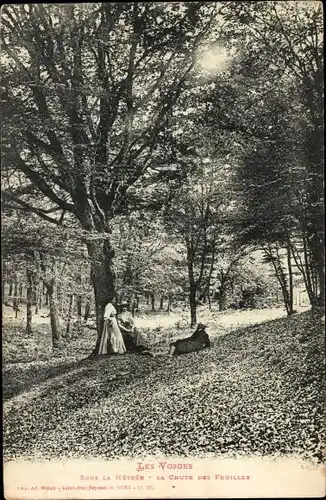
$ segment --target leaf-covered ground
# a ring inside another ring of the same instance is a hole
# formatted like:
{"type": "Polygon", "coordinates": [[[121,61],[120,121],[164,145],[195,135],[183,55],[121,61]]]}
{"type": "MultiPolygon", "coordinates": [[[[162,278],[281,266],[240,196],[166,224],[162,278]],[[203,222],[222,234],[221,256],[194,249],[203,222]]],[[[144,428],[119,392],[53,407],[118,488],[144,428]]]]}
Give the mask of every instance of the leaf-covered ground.
{"type": "Polygon", "coordinates": [[[323,422],[325,373],[324,366],[324,326],[321,320],[306,312],[295,316],[245,328],[215,338],[211,349],[174,358],[164,356],[148,357],[133,355],[113,356],[97,360],[62,359],[25,364],[19,363],[7,365],[4,369],[5,420],[4,433],[5,460],[16,459],[110,458],[152,456],[222,456],[298,454],[313,461],[322,460],[322,450],[325,439],[323,422]]]}

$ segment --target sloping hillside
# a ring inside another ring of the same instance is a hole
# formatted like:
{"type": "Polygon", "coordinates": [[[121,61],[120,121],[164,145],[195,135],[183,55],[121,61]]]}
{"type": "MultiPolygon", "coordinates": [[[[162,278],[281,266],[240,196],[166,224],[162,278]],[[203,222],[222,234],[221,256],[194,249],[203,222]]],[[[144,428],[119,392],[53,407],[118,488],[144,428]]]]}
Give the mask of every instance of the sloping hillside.
{"type": "Polygon", "coordinates": [[[8,399],[4,405],[5,423],[4,435],[5,459],[22,458],[100,458],[137,457],[146,455],[173,456],[235,456],[253,454],[275,455],[297,453],[312,460],[321,460],[323,436],[324,334],[323,323],[308,312],[288,318],[284,318],[239,330],[215,339],[212,348],[199,353],[172,358],[161,356],[152,358],[134,355],[119,356],[65,366],[66,372],[59,375],[53,370],[53,377],[43,381],[36,366],[28,390],[17,389],[16,380],[23,375],[18,365],[15,369],[6,369],[4,383],[8,399]],[[12,384],[16,390],[9,391],[12,384]]]}

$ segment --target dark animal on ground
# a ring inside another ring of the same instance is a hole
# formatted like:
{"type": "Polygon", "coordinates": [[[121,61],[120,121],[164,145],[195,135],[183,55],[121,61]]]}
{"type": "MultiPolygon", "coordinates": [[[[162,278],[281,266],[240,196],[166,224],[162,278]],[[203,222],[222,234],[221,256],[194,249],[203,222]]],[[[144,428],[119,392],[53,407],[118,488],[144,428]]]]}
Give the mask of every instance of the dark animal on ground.
{"type": "Polygon", "coordinates": [[[184,354],[192,352],[197,352],[203,349],[203,348],[210,347],[210,340],[208,335],[205,330],[206,326],[201,323],[199,323],[195,332],[189,337],[182,339],[176,341],[170,344],[170,355],[177,355],[184,354]]]}

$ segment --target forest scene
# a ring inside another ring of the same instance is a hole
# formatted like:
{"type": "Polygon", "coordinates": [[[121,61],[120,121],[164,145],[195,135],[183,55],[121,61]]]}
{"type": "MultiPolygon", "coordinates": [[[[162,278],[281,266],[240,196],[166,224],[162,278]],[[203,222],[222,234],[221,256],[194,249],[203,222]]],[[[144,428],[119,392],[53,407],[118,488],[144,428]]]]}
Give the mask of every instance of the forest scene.
{"type": "Polygon", "coordinates": [[[324,162],[323,15],[321,2],[271,1],[174,2],[170,1],[4,5],[1,12],[2,170],[2,333],[5,460],[112,458],[157,456],[188,457],[298,456],[312,463],[322,463],[325,449],[325,319],[324,162]]]}

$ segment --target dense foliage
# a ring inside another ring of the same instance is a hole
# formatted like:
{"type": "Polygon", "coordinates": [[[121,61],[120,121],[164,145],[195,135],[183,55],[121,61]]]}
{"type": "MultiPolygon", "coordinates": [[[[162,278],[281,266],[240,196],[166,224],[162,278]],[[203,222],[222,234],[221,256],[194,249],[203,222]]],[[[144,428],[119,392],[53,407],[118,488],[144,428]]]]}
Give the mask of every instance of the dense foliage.
{"type": "Polygon", "coordinates": [[[217,303],[220,310],[260,303],[265,304],[280,291],[288,314],[294,314],[297,281],[306,289],[313,308],[324,304],[323,151],[323,59],[322,14],[319,3],[287,2],[243,2],[113,3],[76,5],[7,5],[2,14],[2,101],[3,105],[2,158],[4,273],[3,294],[13,298],[15,308],[26,298],[28,333],[32,327],[31,303],[37,308],[45,301],[49,306],[54,344],[60,344],[60,314],[64,320],[67,335],[73,315],[86,318],[95,310],[99,335],[102,329],[104,305],[110,300],[126,298],[138,305],[142,296],[155,307],[155,298],[170,309],[173,301],[189,303],[192,324],[196,323],[196,307],[202,302],[217,303]],[[246,269],[255,250],[261,258],[251,267],[259,270],[257,278],[246,269]]]}

